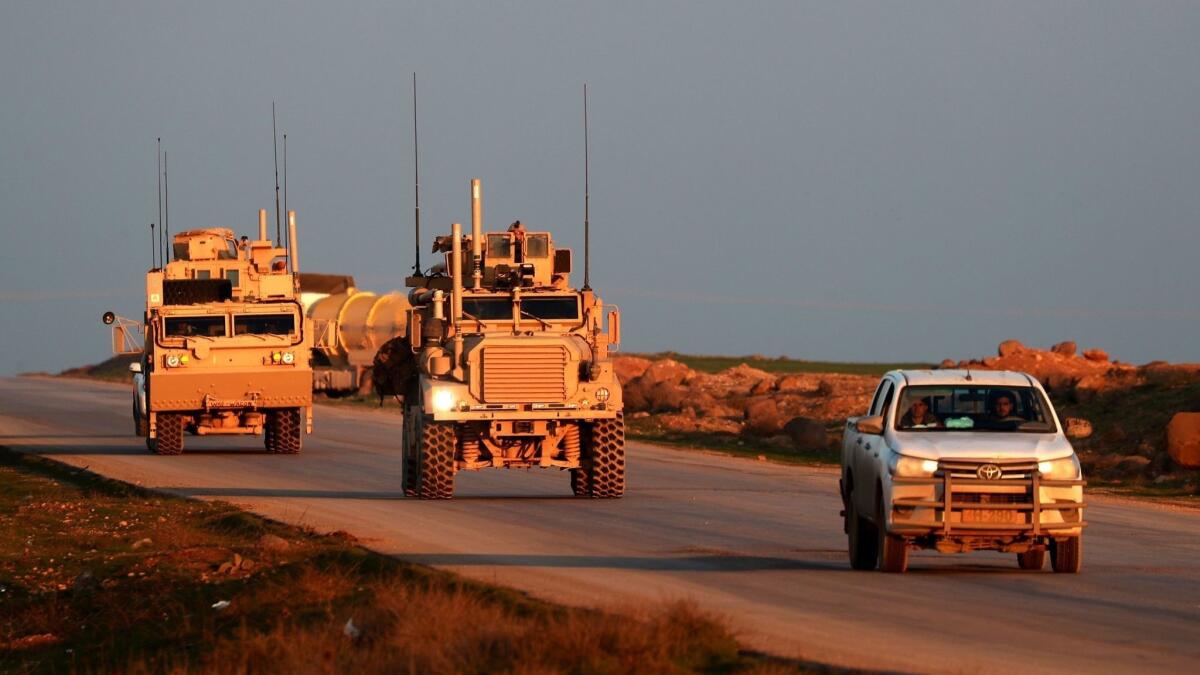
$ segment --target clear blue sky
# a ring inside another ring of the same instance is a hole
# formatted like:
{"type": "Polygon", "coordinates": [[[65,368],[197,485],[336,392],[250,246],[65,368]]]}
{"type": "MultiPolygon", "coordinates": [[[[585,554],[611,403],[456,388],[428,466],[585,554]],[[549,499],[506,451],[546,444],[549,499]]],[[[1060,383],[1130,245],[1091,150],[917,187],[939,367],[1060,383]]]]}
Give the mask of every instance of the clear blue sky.
{"type": "Polygon", "coordinates": [[[4,3],[0,8],[0,306],[4,321],[0,373],[56,369],[105,358],[109,340],[98,316],[107,309],[138,317],[156,210],[154,137],[161,136],[170,155],[172,229],[213,226],[253,229],[258,208],[272,206],[271,101],[289,138],[289,204],[299,211],[303,265],[307,270],[354,274],[368,290],[398,288],[412,263],[412,188],[409,77],[416,70],[421,86],[422,213],[427,233],[469,218],[468,179],[483,178],[486,224],[551,228],[578,251],[582,242],[581,83],[591,90],[593,284],[625,311],[625,348],[855,360],[936,360],[986,354],[1006,337],[1044,346],[1066,338],[1104,348],[1125,361],[1200,361],[1197,253],[1200,227],[1200,3],[1081,2],[479,3],[262,5],[257,3],[4,3]]]}

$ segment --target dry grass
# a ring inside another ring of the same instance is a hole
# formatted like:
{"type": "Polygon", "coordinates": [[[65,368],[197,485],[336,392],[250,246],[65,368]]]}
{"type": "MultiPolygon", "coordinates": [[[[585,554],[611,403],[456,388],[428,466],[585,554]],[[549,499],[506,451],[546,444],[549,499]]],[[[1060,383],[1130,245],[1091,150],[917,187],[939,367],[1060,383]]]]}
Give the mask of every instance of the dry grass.
{"type": "Polygon", "coordinates": [[[371,553],[342,536],[317,534],[266,521],[220,503],[195,502],[158,495],[45,460],[0,450],[0,672],[189,672],[210,673],[357,672],[456,673],[795,672],[803,665],[746,654],[722,623],[690,604],[670,604],[618,613],[568,608],[538,601],[511,590],[482,584],[371,553]]]}

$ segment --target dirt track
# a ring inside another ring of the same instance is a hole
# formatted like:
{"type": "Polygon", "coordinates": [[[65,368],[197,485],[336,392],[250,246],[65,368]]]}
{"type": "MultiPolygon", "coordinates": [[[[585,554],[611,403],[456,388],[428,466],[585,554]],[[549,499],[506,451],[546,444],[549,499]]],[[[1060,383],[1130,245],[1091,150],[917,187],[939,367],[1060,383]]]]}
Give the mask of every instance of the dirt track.
{"type": "Polygon", "coordinates": [[[566,474],[548,471],[460,473],[456,501],[436,503],[402,499],[399,489],[399,418],[361,409],[318,408],[316,435],[307,438],[302,456],[265,456],[259,438],[185,439],[192,452],[179,457],[152,457],[132,434],[127,387],[80,381],[0,378],[0,445],[45,455],[119,479],[195,497],[223,499],[278,519],[353,533],[375,549],[571,603],[608,606],[650,599],[686,597],[728,616],[748,644],[772,652],[859,667],[948,672],[1051,671],[1190,671],[1200,659],[1200,513],[1149,508],[1128,502],[1091,499],[1083,575],[1020,572],[1012,555],[986,554],[958,557],[917,554],[907,576],[850,572],[845,558],[834,472],[783,466],[634,444],[630,449],[629,495],[621,501],[596,502],[571,498],[566,474]]]}

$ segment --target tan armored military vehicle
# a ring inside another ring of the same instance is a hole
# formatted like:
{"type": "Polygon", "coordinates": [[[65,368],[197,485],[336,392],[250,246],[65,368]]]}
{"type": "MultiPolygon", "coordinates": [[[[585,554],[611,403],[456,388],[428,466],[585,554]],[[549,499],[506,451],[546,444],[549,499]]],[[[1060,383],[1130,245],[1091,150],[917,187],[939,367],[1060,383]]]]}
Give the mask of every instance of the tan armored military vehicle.
{"type": "MultiPolygon", "coordinates": [[[[137,433],[146,437],[149,450],[166,455],[182,453],[184,431],[199,435],[263,433],[268,452],[290,454],[300,452],[303,432],[312,430],[311,332],[299,300],[296,278],[298,271],[295,212],[288,212],[289,246],[281,249],[267,238],[266,210],[259,213],[259,239],[251,241],[223,228],[197,229],[173,235],[172,259],[164,267],[147,272],[143,359],[130,367],[134,374],[133,414],[137,433]]],[[[118,321],[110,311],[104,318],[108,324],[118,321]]],[[[114,346],[125,342],[123,337],[114,337],[114,346]]],[[[124,332],[124,320],[113,328],[124,332]]]]}
{"type": "Polygon", "coordinates": [[[445,254],[445,261],[434,266],[429,275],[408,277],[411,304],[404,336],[393,340],[379,355],[391,374],[376,369],[377,388],[390,378],[404,396],[403,479],[405,494],[428,500],[452,497],[456,471],[490,468],[555,468],[568,471],[575,495],[614,499],[623,495],[625,482],[624,426],[621,388],[609,357],[610,348],[619,342],[619,314],[616,308],[607,309],[591,288],[573,289],[568,282],[572,259],[570,249],[556,248],[549,232],[527,231],[517,222],[505,231],[483,233],[479,181],[472,181],[472,231],[465,237],[456,223],[448,236],[437,237],[433,251],[445,254]]]}

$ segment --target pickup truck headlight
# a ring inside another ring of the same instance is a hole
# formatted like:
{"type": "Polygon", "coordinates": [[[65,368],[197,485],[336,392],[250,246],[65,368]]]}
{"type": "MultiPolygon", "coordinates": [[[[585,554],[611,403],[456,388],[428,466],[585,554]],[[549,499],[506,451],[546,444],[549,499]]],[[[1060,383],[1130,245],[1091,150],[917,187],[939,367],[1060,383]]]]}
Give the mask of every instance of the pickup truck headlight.
{"type": "Polygon", "coordinates": [[[1072,480],[1080,478],[1081,473],[1080,469],[1080,465],[1076,456],[1073,455],[1059,459],[1039,462],[1038,467],[1039,472],[1043,478],[1055,480],[1072,480]]]}
{"type": "Polygon", "coordinates": [[[889,470],[894,476],[909,477],[930,477],[938,470],[938,461],[906,456],[894,453],[889,461],[889,470]]]}

